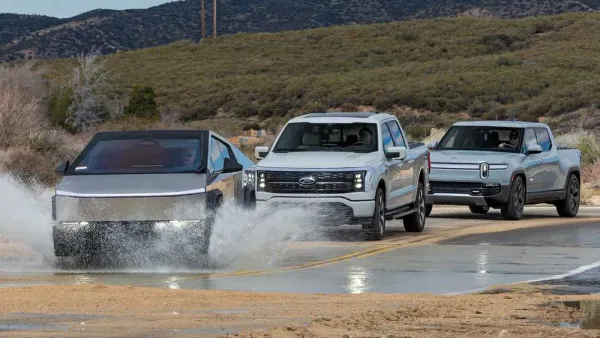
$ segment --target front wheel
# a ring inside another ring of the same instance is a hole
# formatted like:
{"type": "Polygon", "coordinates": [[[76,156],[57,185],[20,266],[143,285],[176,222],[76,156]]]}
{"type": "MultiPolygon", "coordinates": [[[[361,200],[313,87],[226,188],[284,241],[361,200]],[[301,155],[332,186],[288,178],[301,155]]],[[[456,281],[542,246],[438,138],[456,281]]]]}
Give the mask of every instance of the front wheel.
{"type": "Polygon", "coordinates": [[[381,188],[377,188],[375,199],[375,203],[374,214],[369,225],[368,223],[364,228],[365,234],[368,240],[380,240],[384,238],[386,221],[385,212],[386,208],[384,192],[381,188]]]}
{"type": "Polygon", "coordinates": [[[556,204],[556,208],[559,216],[564,217],[574,217],[578,214],[580,203],[580,181],[575,175],[571,174],[568,181],[567,189],[565,199],[556,204]]]}
{"type": "Polygon", "coordinates": [[[415,212],[408,216],[404,217],[403,221],[406,232],[422,232],[424,229],[426,221],[426,211],[425,196],[423,184],[419,182],[415,204],[415,212]]]}
{"type": "Polygon", "coordinates": [[[501,208],[501,213],[504,219],[509,220],[518,220],[522,218],[525,203],[526,191],[524,183],[520,176],[516,176],[511,186],[508,202],[501,208]]]}

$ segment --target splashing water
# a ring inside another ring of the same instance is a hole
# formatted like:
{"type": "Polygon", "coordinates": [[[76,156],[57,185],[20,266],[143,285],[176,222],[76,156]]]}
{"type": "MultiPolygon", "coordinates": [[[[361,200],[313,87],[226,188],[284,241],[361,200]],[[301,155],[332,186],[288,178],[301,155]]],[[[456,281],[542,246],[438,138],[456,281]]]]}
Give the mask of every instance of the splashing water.
{"type": "MultiPolygon", "coordinates": [[[[47,264],[55,259],[52,242],[51,203],[52,190],[46,189],[36,186],[28,188],[22,185],[11,176],[4,174],[0,174],[0,234],[4,240],[9,240],[13,242],[19,242],[26,246],[30,250],[34,252],[34,256],[39,260],[45,259],[47,264]]],[[[4,256],[5,253],[0,252],[0,257],[4,256]]],[[[26,260],[31,257],[22,257],[26,260]]]]}
{"type": "MultiPolygon", "coordinates": [[[[212,266],[229,269],[256,269],[277,266],[288,251],[290,244],[313,232],[318,224],[317,214],[301,207],[261,208],[250,210],[237,205],[232,200],[225,200],[214,220],[208,255],[212,266]]],[[[51,199],[54,190],[37,187],[26,187],[8,175],[0,175],[0,234],[0,238],[22,243],[33,251],[38,261],[42,261],[45,268],[53,268],[56,262],[52,236],[51,199]]],[[[157,237],[149,244],[125,233],[117,232],[110,235],[108,240],[119,247],[112,253],[124,256],[118,260],[127,263],[120,268],[132,268],[141,266],[146,270],[167,272],[180,269],[182,262],[195,255],[194,233],[187,231],[174,235],[169,231],[159,232],[157,237]],[[166,261],[155,257],[166,254],[170,258],[166,261]]],[[[188,210],[182,209],[175,212],[180,216],[186,214],[188,210]]],[[[0,250],[0,259],[4,256],[0,250]]]]}

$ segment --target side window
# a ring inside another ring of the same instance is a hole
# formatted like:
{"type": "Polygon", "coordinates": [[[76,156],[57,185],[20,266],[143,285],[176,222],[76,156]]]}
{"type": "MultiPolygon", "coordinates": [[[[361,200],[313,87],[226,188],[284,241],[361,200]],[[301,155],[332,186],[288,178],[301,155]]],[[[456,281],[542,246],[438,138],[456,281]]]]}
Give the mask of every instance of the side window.
{"type": "Polygon", "coordinates": [[[387,126],[385,123],[381,125],[383,148],[386,152],[388,148],[393,146],[393,139],[388,127],[387,126]]]}
{"type": "Polygon", "coordinates": [[[387,124],[391,132],[391,134],[393,138],[395,146],[406,147],[406,144],[400,128],[397,122],[395,121],[389,121],[391,122],[387,122],[387,124]]]}
{"type": "Polygon", "coordinates": [[[213,137],[211,139],[211,147],[209,161],[209,165],[212,172],[217,172],[223,169],[224,165],[224,158],[231,158],[228,149],[224,143],[213,137]]]}
{"type": "Polygon", "coordinates": [[[536,128],[535,131],[536,131],[537,139],[538,144],[542,147],[543,151],[545,152],[549,151],[552,147],[551,141],[548,132],[545,128],[536,128]]]}
{"type": "Polygon", "coordinates": [[[528,128],[527,130],[526,128],[524,135],[524,139],[522,153],[525,153],[529,145],[533,144],[537,144],[537,141],[536,136],[533,129],[528,128]]]}

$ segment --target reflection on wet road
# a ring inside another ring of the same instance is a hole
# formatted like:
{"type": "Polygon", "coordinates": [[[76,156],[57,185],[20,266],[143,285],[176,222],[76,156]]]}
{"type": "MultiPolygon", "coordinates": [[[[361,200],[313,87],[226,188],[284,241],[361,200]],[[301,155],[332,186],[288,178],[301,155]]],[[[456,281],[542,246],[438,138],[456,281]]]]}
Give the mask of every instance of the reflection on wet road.
{"type": "MultiPolygon", "coordinates": [[[[497,233],[469,235],[435,244],[387,248],[396,241],[436,233],[471,224],[498,224],[498,212],[483,216],[475,216],[459,208],[460,212],[434,214],[428,220],[427,230],[421,234],[405,234],[400,221],[390,222],[391,236],[382,242],[359,242],[360,230],[350,227],[328,229],[324,233],[328,240],[321,238],[308,238],[293,244],[278,268],[295,267],[284,271],[261,271],[256,274],[240,271],[224,274],[213,271],[192,271],[180,272],[165,270],[114,272],[69,272],[43,271],[32,268],[30,272],[14,270],[7,264],[0,264],[0,272],[5,278],[0,285],[5,287],[27,283],[98,283],[162,287],[176,289],[185,288],[307,293],[398,293],[421,292],[439,294],[471,292],[499,284],[541,280],[556,276],[552,283],[580,283],[586,291],[600,292],[600,262],[600,225],[596,221],[582,222],[567,225],[515,230],[497,233]]],[[[523,221],[541,216],[557,218],[552,208],[529,208],[523,221]]],[[[600,216],[600,209],[584,209],[581,216],[600,216]]]]}

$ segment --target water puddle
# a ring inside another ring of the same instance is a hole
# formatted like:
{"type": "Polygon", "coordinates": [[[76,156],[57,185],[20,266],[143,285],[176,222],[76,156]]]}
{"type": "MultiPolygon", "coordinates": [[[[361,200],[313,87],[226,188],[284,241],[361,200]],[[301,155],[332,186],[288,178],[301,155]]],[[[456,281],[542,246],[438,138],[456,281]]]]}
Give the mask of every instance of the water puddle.
{"type": "Polygon", "coordinates": [[[600,301],[566,301],[562,303],[566,306],[577,309],[584,312],[587,316],[582,320],[575,322],[563,322],[559,323],[560,327],[574,328],[585,329],[600,329],[600,301]]]}
{"type": "Polygon", "coordinates": [[[0,332],[13,331],[22,331],[53,330],[58,330],[65,331],[69,329],[65,326],[60,326],[45,324],[32,324],[14,323],[12,324],[0,324],[0,332]]]}

